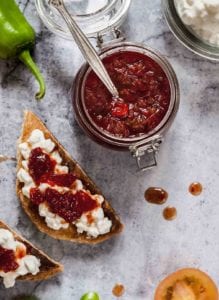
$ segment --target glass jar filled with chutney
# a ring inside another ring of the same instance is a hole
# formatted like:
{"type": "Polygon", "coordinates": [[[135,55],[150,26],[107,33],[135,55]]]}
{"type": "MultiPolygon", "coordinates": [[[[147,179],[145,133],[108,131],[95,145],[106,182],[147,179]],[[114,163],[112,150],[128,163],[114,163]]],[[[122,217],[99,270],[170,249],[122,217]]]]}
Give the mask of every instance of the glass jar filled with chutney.
{"type": "Polygon", "coordinates": [[[108,46],[101,49],[100,56],[111,78],[119,92],[119,98],[113,98],[104,85],[97,76],[86,63],[81,67],[75,79],[72,94],[73,105],[77,121],[87,134],[94,140],[104,146],[117,150],[130,151],[133,156],[136,157],[138,166],[140,170],[144,170],[153,167],[157,165],[156,155],[164,138],[165,133],[173,122],[179,106],[179,88],[177,78],[175,73],[169,62],[157,51],[149,48],[142,44],[121,41],[117,43],[108,43],[108,46]]]}

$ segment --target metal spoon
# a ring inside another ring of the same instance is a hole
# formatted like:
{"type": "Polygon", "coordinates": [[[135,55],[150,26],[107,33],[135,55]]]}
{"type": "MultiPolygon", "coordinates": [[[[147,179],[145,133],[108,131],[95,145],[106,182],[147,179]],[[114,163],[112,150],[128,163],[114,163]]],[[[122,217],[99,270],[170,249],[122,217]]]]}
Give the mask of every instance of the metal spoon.
{"type": "Polygon", "coordinates": [[[63,0],[49,0],[48,3],[54,6],[59,12],[62,16],[66,23],[73,37],[81,51],[83,55],[93,70],[104,84],[114,98],[118,98],[119,96],[118,90],[116,88],[102,62],[98,54],[93,46],[72,17],[67,10],[64,4],[63,0]]]}

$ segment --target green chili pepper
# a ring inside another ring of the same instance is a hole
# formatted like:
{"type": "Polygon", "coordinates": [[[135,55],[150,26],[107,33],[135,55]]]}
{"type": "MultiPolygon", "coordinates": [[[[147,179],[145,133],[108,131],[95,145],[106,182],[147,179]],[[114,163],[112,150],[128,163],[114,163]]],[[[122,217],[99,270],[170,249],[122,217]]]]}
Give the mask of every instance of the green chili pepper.
{"type": "Polygon", "coordinates": [[[27,21],[21,12],[15,0],[0,0],[0,59],[8,59],[12,57],[18,57],[30,70],[36,78],[39,83],[40,87],[39,91],[36,95],[36,99],[41,99],[45,94],[45,83],[43,78],[38,68],[34,62],[31,56],[29,51],[33,46],[35,42],[35,33],[33,29],[27,21]]]}
{"type": "Polygon", "coordinates": [[[89,293],[84,294],[81,298],[80,300],[100,300],[100,299],[97,293],[93,292],[89,292],[89,293]]]}

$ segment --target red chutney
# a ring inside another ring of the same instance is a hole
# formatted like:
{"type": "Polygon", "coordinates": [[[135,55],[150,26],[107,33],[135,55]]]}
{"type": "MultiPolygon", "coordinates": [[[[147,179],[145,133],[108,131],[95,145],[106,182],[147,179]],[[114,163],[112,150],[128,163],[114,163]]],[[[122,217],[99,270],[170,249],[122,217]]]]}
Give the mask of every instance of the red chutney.
{"type": "Polygon", "coordinates": [[[6,249],[0,246],[0,271],[4,271],[6,273],[11,271],[15,271],[19,266],[16,260],[15,254],[13,250],[6,249]]]}
{"type": "Polygon", "coordinates": [[[42,176],[47,176],[54,172],[56,164],[56,161],[50,158],[50,156],[46,153],[39,147],[34,149],[33,149],[30,154],[28,166],[30,174],[34,180],[35,182],[39,184],[41,181],[42,176]]]}
{"type": "Polygon", "coordinates": [[[70,191],[61,193],[54,189],[51,188],[56,185],[70,188],[77,178],[74,174],[70,173],[64,174],[58,174],[54,173],[55,171],[56,161],[54,160],[46,153],[40,148],[36,148],[31,151],[28,165],[30,174],[38,186],[41,183],[47,183],[52,187],[46,189],[45,192],[41,192],[39,188],[32,188],[30,191],[30,199],[33,204],[38,205],[44,202],[48,204],[50,211],[58,215],[63,218],[67,222],[71,223],[80,218],[82,214],[90,211],[98,207],[98,203],[87,193],[83,191],[79,191],[74,194],[70,191]]]}
{"type": "Polygon", "coordinates": [[[46,153],[40,148],[36,148],[31,151],[31,152],[28,165],[30,174],[37,185],[38,184],[43,183],[47,183],[52,186],[56,185],[64,187],[71,187],[71,186],[77,178],[76,176],[71,173],[63,174],[54,174],[56,163],[57,162],[53,159],[46,153]]]}
{"type": "Polygon", "coordinates": [[[68,187],[70,188],[71,186],[77,178],[76,176],[71,173],[66,173],[68,174],[47,174],[42,176],[41,178],[41,182],[43,183],[47,183],[52,186],[57,185],[63,187],[68,187]]]}
{"type": "Polygon", "coordinates": [[[64,219],[66,222],[71,223],[75,221],[80,218],[82,214],[90,211],[98,207],[99,204],[88,194],[83,191],[79,191],[73,195],[72,191],[61,193],[56,190],[49,188],[46,189],[45,193],[42,193],[38,188],[31,188],[30,199],[34,204],[38,205],[41,203],[46,202],[53,213],[57,214],[64,219]]]}
{"type": "Polygon", "coordinates": [[[102,60],[111,78],[118,90],[121,98],[117,99],[113,99],[111,95],[103,84],[93,71],[89,73],[85,83],[84,99],[86,108],[91,118],[96,125],[104,130],[109,134],[123,138],[129,138],[139,136],[148,133],[160,124],[166,113],[169,107],[171,94],[169,81],[163,69],[153,60],[149,57],[140,53],[128,51],[122,51],[108,56],[102,60]]]}
{"type": "Polygon", "coordinates": [[[24,257],[27,253],[27,251],[26,247],[18,247],[16,250],[15,257],[16,255],[16,259],[20,259],[24,257]]]}

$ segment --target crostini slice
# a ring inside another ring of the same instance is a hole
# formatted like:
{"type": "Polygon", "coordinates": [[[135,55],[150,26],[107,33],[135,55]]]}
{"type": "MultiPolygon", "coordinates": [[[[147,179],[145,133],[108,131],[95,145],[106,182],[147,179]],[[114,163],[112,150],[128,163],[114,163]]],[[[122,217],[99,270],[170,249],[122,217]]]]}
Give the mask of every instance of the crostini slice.
{"type": "Polygon", "coordinates": [[[12,287],[15,283],[16,280],[45,280],[63,271],[63,266],[49,257],[45,253],[38,249],[32,244],[24,238],[15,232],[8,226],[2,221],[0,221],[0,279],[3,279],[3,282],[6,288],[12,287]]]}
{"type": "Polygon", "coordinates": [[[32,111],[25,111],[22,132],[17,144],[17,178],[16,189],[22,205],[27,214],[38,229],[54,238],[62,240],[67,240],[78,243],[82,243],[95,244],[108,239],[122,231],[123,226],[119,218],[99,189],[75,160],[71,158],[69,154],[38,117],[32,111]]]}

